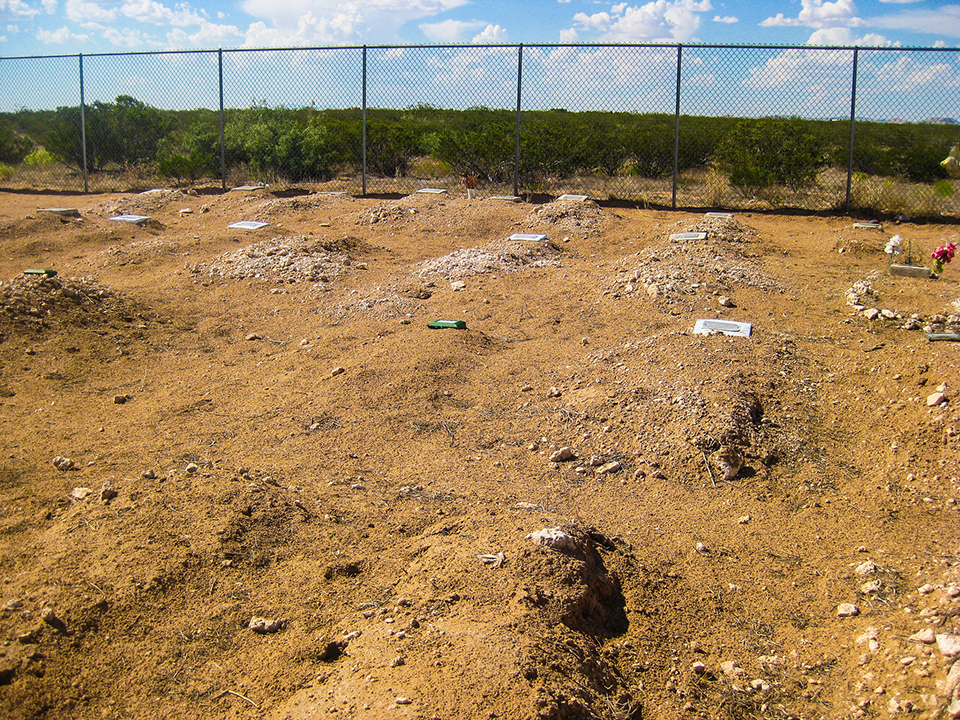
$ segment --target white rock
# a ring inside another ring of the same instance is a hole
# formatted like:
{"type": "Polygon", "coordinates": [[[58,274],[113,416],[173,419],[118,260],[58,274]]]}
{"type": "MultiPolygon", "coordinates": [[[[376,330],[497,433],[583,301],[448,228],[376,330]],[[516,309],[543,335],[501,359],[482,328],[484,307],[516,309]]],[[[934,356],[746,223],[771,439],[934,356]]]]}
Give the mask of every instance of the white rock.
{"type": "Polygon", "coordinates": [[[920,587],[916,590],[919,594],[926,595],[934,592],[935,588],[932,584],[925,584],[920,587]]]}
{"type": "Polygon", "coordinates": [[[926,644],[933,644],[936,640],[935,631],[931,628],[926,628],[909,637],[909,641],[926,644]]]}
{"type": "Polygon", "coordinates": [[[459,291],[466,288],[466,282],[461,280],[451,281],[450,285],[451,289],[455,291],[459,291]]]}
{"type": "Polygon", "coordinates": [[[248,623],[248,628],[259,634],[265,634],[274,633],[282,629],[285,624],[285,620],[281,620],[269,619],[261,617],[252,617],[248,623]]]}
{"type": "Polygon", "coordinates": [[[926,398],[926,403],[928,407],[933,407],[938,406],[946,402],[946,397],[944,393],[939,391],[931,394],[926,398]]]}
{"type": "Polygon", "coordinates": [[[954,657],[960,654],[960,635],[949,633],[941,633],[936,635],[936,641],[939,649],[942,654],[948,657],[954,657]]]}
{"type": "Polygon", "coordinates": [[[877,319],[880,315],[880,311],[876,308],[868,308],[862,312],[863,316],[869,320],[873,320],[877,319]]]}
{"type": "Polygon", "coordinates": [[[871,560],[867,560],[856,567],[854,572],[858,575],[866,577],[876,574],[878,567],[875,562],[871,560]]]}
{"type": "Polygon", "coordinates": [[[751,517],[750,515],[745,515],[738,518],[737,523],[743,525],[741,524],[746,524],[750,522],[752,518],[751,517]]]}
{"type": "Polygon", "coordinates": [[[746,671],[742,669],[736,661],[724,661],[720,665],[721,670],[725,676],[732,680],[738,679],[746,675],[746,671]]]}
{"type": "Polygon", "coordinates": [[[694,662],[691,667],[691,670],[697,675],[701,675],[705,674],[707,669],[706,665],[702,662],[694,662]]]}
{"type": "Polygon", "coordinates": [[[82,487],[74,487],[69,494],[69,497],[75,501],[82,501],[84,500],[93,493],[93,489],[82,487]]]}
{"type": "Polygon", "coordinates": [[[336,366],[338,367],[334,367],[331,371],[331,376],[336,376],[345,372],[345,368],[341,366],[336,366]]]}
{"type": "Polygon", "coordinates": [[[859,615],[859,610],[857,606],[851,603],[843,603],[838,606],[837,611],[838,617],[853,617],[859,615]]]}
{"type": "Polygon", "coordinates": [[[880,591],[882,587],[882,583],[878,580],[873,580],[862,584],[860,587],[861,591],[866,594],[872,594],[880,591]]]}
{"type": "Polygon", "coordinates": [[[621,468],[621,464],[617,461],[612,461],[600,466],[596,470],[596,474],[601,475],[618,472],[621,468]]]}
{"type": "Polygon", "coordinates": [[[186,464],[185,471],[189,474],[193,474],[199,471],[199,466],[195,463],[191,463],[186,464]]]}
{"type": "Polygon", "coordinates": [[[53,458],[52,463],[57,470],[63,471],[67,471],[73,468],[75,464],[73,460],[61,456],[57,456],[53,458]]]}
{"type": "Polygon", "coordinates": [[[730,298],[726,296],[720,296],[718,299],[718,304],[722,306],[722,307],[731,308],[735,307],[734,304],[730,298]]]}
{"type": "Polygon", "coordinates": [[[550,461],[555,462],[560,462],[572,459],[574,455],[571,447],[565,446],[551,454],[550,461]]]}
{"type": "Polygon", "coordinates": [[[526,536],[525,539],[533,541],[536,544],[551,548],[569,554],[577,552],[578,548],[578,544],[574,538],[565,532],[559,527],[542,529],[526,536]]]}

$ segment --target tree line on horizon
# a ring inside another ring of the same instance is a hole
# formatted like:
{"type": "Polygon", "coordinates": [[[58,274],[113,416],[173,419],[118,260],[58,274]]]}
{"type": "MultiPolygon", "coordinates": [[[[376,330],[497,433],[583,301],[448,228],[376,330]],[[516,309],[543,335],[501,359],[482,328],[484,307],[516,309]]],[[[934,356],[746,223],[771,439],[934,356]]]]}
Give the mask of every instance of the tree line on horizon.
{"type": "MultiPolygon", "coordinates": [[[[850,122],[777,117],[757,118],[681,116],[677,172],[710,168],[726,174],[731,185],[747,194],[766,187],[783,186],[795,190],[810,186],[825,167],[848,169],[850,122]]],[[[546,180],[592,175],[668,178],[674,172],[675,120],[674,115],[553,109],[520,113],[520,182],[528,188],[546,180]]],[[[420,105],[402,109],[367,109],[367,174],[382,177],[406,177],[421,171],[428,165],[434,175],[475,175],[494,185],[513,182],[517,137],[516,112],[475,106],[461,111],[420,105]]],[[[361,172],[363,128],[361,109],[272,108],[263,104],[224,112],[224,154],[228,169],[242,167],[248,175],[274,181],[320,182],[361,172]]],[[[214,110],[162,110],[127,95],[119,95],[114,102],[97,101],[85,107],[87,173],[117,172],[133,167],[148,169],[179,184],[220,177],[220,115],[214,110]]],[[[948,177],[938,163],[960,135],[960,130],[947,124],[856,122],[852,165],[854,173],[933,184],[948,177]]],[[[15,165],[40,166],[58,163],[80,174],[84,163],[79,106],[65,106],[50,110],[22,110],[0,114],[0,181],[15,165]]]]}

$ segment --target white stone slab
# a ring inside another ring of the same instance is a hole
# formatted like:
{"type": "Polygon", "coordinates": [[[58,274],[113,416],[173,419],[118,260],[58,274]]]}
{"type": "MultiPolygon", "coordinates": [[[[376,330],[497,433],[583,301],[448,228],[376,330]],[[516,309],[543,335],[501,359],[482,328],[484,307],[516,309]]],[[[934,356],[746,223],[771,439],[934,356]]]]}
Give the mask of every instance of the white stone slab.
{"type": "Polygon", "coordinates": [[[542,241],[547,240],[548,236],[543,234],[530,234],[518,233],[510,236],[510,240],[527,241],[542,241]]]}
{"type": "Polygon", "coordinates": [[[252,191],[265,189],[268,186],[261,184],[259,185],[250,185],[238,186],[231,188],[231,191],[252,191]]]}
{"type": "Polygon", "coordinates": [[[890,264],[889,271],[891,275],[914,277],[929,278],[931,274],[929,268],[922,266],[895,264],[890,264]]]}
{"type": "Polygon", "coordinates": [[[228,227],[238,229],[255,230],[260,229],[269,225],[270,223],[254,221],[241,221],[230,224],[228,227]]]}
{"type": "Polygon", "coordinates": [[[732,213],[722,212],[707,212],[704,217],[710,218],[733,219],[734,215],[732,213]]]}
{"type": "Polygon", "coordinates": [[[138,225],[150,219],[148,216],[132,215],[121,215],[119,216],[111,217],[110,220],[114,221],[125,222],[138,225]]]}
{"type": "Polygon", "coordinates": [[[521,201],[521,197],[515,196],[495,195],[497,196],[492,196],[488,199],[506,201],[517,203],[521,201]]]}
{"type": "Polygon", "coordinates": [[[580,201],[584,201],[588,199],[588,196],[584,195],[574,194],[565,194],[558,197],[558,200],[580,201]]]}
{"type": "Polygon", "coordinates": [[[675,233],[670,235],[669,239],[673,241],[680,241],[685,240],[698,241],[706,240],[707,236],[707,232],[683,232],[681,233],[675,233]]]}
{"type": "Polygon", "coordinates": [[[695,334],[708,334],[714,332],[730,336],[745,337],[750,337],[752,330],[752,325],[748,323],[715,319],[698,319],[695,324],[694,331],[695,334]]]}
{"type": "Polygon", "coordinates": [[[428,194],[443,194],[447,193],[447,189],[435,188],[424,188],[417,190],[417,193],[428,194]]]}
{"type": "Polygon", "coordinates": [[[80,213],[78,209],[74,208],[39,208],[37,212],[41,212],[53,214],[61,216],[74,216],[79,217],[80,213]]]}
{"type": "Polygon", "coordinates": [[[853,228],[858,229],[883,229],[880,223],[876,221],[868,221],[866,222],[856,222],[853,224],[853,228]]]}
{"type": "Polygon", "coordinates": [[[322,191],[317,193],[318,195],[335,196],[339,196],[348,194],[344,191],[322,191]]]}

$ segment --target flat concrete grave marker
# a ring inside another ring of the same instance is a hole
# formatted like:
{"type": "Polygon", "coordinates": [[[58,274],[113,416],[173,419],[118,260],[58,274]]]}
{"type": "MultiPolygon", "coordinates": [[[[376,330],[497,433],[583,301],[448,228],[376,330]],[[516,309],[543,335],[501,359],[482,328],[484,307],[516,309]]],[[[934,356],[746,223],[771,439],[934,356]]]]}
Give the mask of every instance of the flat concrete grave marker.
{"type": "Polygon", "coordinates": [[[891,275],[925,278],[930,278],[931,274],[930,269],[924,266],[920,266],[896,264],[889,265],[889,271],[891,275]]]}
{"type": "Polygon", "coordinates": [[[960,334],[952,332],[945,332],[941,333],[924,333],[927,340],[932,342],[937,341],[954,341],[952,342],[960,341],[960,334]]]}
{"type": "Polygon", "coordinates": [[[881,224],[877,221],[867,221],[863,222],[856,222],[853,224],[853,228],[858,229],[872,229],[881,230],[882,228],[881,224]]]}
{"type": "Polygon", "coordinates": [[[36,276],[53,277],[57,275],[57,271],[50,269],[28,269],[23,271],[25,275],[36,276]]]}
{"type": "Polygon", "coordinates": [[[316,194],[327,196],[339,196],[348,194],[344,191],[321,191],[316,194]]]}
{"type": "Polygon", "coordinates": [[[139,225],[150,219],[148,216],[132,215],[121,215],[109,218],[114,221],[130,223],[135,225],[139,225]]]}
{"type": "Polygon", "coordinates": [[[503,195],[496,195],[491,197],[488,199],[495,200],[507,201],[517,203],[521,202],[521,197],[517,196],[509,195],[511,196],[503,195]]]}
{"type": "Polygon", "coordinates": [[[526,241],[542,241],[547,240],[548,236],[543,234],[535,234],[517,233],[510,236],[509,240],[526,241]]]}
{"type": "Polygon", "coordinates": [[[252,191],[265,189],[268,186],[260,184],[261,185],[251,185],[237,186],[230,189],[230,191],[252,191]]]}
{"type": "Polygon", "coordinates": [[[712,332],[718,332],[727,336],[746,337],[750,337],[752,329],[751,323],[713,319],[698,319],[695,324],[694,330],[694,334],[708,334],[712,332]]]}
{"type": "Polygon", "coordinates": [[[682,232],[680,233],[675,233],[670,235],[669,239],[672,241],[683,241],[681,240],[699,241],[706,240],[707,236],[707,232],[682,232]]]}
{"type": "Polygon", "coordinates": [[[565,194],[558,197],[558,200],[579,201],[584,201],[588,199],[588,196],[584,195],[574,194],[565,194]]]}
{"type": "Polygon", "coordinates": [[[724,212],[707,212],[704,217],[710,218],[733,219],[734,215],[732,213],[724,212]]]}
{"type": "Polygon", "coordinates": [[[260,229],[269,225],[269,223],[256,221],[241,221],[230,224],[228,227],[238,229],[255,230],[260,229]]]}
{"type": "Polygon", "coordinates": [[[38,212],[48,213],[60,216],[79,217],[80,213],[78,209],[74,208],[39,208],[38,212]]]}
{"type": "Polygon", "coordinates": [[[444,194],[448,191],[446,189],[438,188],[423,188],[416,191],[417,193],[428,194],[444,194]]]}

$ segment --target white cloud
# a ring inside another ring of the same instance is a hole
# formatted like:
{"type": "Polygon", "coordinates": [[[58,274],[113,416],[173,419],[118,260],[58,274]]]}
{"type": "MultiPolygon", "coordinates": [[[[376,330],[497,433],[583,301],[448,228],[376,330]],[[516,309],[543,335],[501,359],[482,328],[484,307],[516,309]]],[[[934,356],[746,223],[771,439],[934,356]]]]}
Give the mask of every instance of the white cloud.
{"type": "Polygon", "coordinates": [[[492,25],[488,24],[482,32],[474,37],[471,41],[474,44],[503,43],[508,42],[508,32],[499,25],[492,25]]]}
{"type": "Polygon", "coordinates": [[[48,14],[52,14],[56,11],[58,4],[58,0],[42,0],[42,5],[44,9],[48,14]]]}
{"type": "Polygon", "coordinates": [[[193,34],[188,34],[184,30],[177,28],[167,34],[167,40],[171,48],[208,48],[228,46],[236,44],[244,39],[244,33],[235,26],[209,23],[205,22],[201,26],[199,31],[193,34]]]}
{"type": "Polygon", "coordinates": [[[841,27],[839,28],[827,28],[816,30],[807,41],[807,45],[861,46],[872,47],[887,47],[895,45],[881,34],[868,33],[861,37],[856,37],[850,28],[841,27]]]}
{"type": "Polygon", "coordinates": [[[96,1],[80,0],[66,0],[65,8],[65,12],[68,19],[74,22],[80,23],[99,22],[109,22],[114,20],[116,16],[116,12],[111,9],[102,7],[100,3],[96,1]]]}
{"type": "Polygon", "coordinates": [[[738,18],[733,16],[715,16],[712,21],[714,22],[726,24],[733,24],[739,22],[738,18]]]}
{"type": "Polygon", "coordinates": [[[21,0],[0,0],[0,10],[6,10],[13,15],[17,17],[28,18],[33,17],[40,13],[41,11],[25,3],[21,0]]]}
{"type": "Polygon", "coordinates": [[[45,44],[63,44],[72,41],[82,42],[87,40],[89,36],[85,34],[74,34],[66,26],[54,31],[48,31],[43,29],[39,29],[36,35],[36,39],[45,44]]]}
{"type": "Polygon", "coordinates": [[[960,84],[960,78],[950,64],[926,64],[918,61],[907,55],[903,55],[896,60],[882,65],[877,71],[880,82],[891,91],[898,92],[912,91],[917,89],[933,87],[938,91],[949,88],[957,88],[960,84]]]}
{"type": "Polygon", "coordinates": [[[837,0],[833,2],[825,2],[821,0],[801,0],[802,9],[796,18],[789,18],[780,13],[771,18],[767,18],[759,24],[763,27],[807,27],[816,29],[831,27],[860,27],[867,23],[857,16],[857,9],[853,0],[837,0]]]}
{"type": "Polygon", "coordinates": [[[485,23],[481,21],[459,21],[451,19],[436,23],[423,23],[419,25],[420,29],[430,41],[443,43],[453,43],[460,42],[465,34],[474,32],[484,27],[485,23]]]}
{"type": "Polygon", "coordinates": [[[882,3],[899,4],[912,4],[918,2],[922,2],[925,0],[878,0],[882,3]]]}
{"type": "Polygon", "coordinates": [[[935,9],[925,9],[905,10],[895,14],[880,16],[872,20],[872,25],[878,27],[889,30],[903,30],[921,33],[939,35],[956,38],[960,38],[960,5],[945,5],[935,9]]]}
{"type": "Polygon", "coordinates": [[[559,40],[562,43],[576,43],[579,38],[577,31],[573,28],[568,29],[560,31],[559,40]]]}
{"type": "Polygon", "coordinates": [[[601,40],[615,42],[630,42],[651,40],[689,41],[700,27],[700,13],[713,9],[710,0],[655,0],[640,6],[628,6],[624,3],[612,6],[610,13],[602,12],[589,16],[584,13],[577,13],[573,19],[584,29],[593,30],[603,33],[601,40]]]}
{"type": "Polygon", "coordinates": [[[159,44],[137,29],[125,29],[121,30],[111,27],[107,27],[103,32],[103,37],[116,46],[128,48],[141,48],[145,46],[158,46],[159,44]]]}
{"type": "Polygon", "coordinates": [[[143,22],[158,25],[170,25],[177,27],[202,24],[206,19],[193,10],[185,3],[177,4],[175,11],[153,0],[125,0],[121,9],[122,14],[138,22],[143,22]]]}
{"type": "Polygon", "coordinates": [[[10,24],[6,26],[6,32],[13,34],[15,34],[19,33],[19,26],[15,24],[10,24]]]}
{"type": "Polygon", "coordinates": [[[322,43],[353,42],[363,39],[396,40],[399,28],[408,22],[437,16],[448,10],[467,4],[467,0],[283,0],[243,0],[242,9],[259,20],[249,27],[248,35],[263,38],[277,36],[297,40],[299,45],[310,42],[322,43]],[[310,38],[311,27],[316,34],[310,38]]]}

